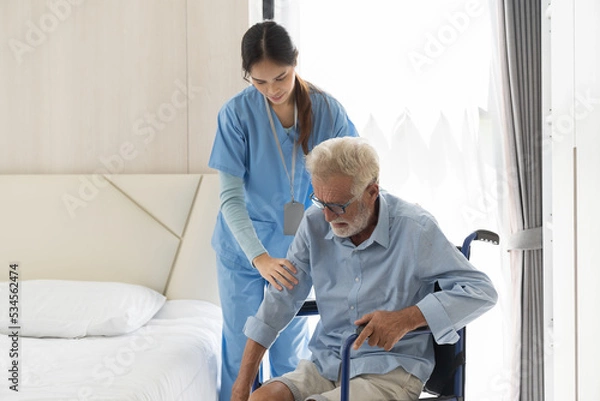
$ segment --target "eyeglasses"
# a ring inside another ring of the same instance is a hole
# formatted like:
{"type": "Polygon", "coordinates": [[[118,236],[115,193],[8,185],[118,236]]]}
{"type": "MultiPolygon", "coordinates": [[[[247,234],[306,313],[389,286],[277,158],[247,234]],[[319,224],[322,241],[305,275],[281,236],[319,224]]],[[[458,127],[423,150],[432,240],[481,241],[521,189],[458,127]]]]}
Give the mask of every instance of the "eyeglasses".
{"type": "Polygon", "coordinates": [[[313,191],[310,196],[312,203],[320,209],[323,210],[326,208],[337,215],[341,215],[345,213],[347,208],[362,195],[362,192],[358,195],[346,203],[342,205],[343,204],[331,203],[327,203],[320,200],[315,196],[313,191]]]}

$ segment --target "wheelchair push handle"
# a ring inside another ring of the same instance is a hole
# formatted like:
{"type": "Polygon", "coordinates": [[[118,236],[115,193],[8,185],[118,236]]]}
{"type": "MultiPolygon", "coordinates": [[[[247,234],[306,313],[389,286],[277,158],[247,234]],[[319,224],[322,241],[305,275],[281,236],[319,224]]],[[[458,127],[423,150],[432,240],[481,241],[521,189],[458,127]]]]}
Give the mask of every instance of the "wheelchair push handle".
{"type": "Polygon", "coordinates": [[[498,245],[500,240],[499,235],[494,232],[486,230],[480,229],[475,231],[476,237],[473,239],[476,240],[490,242],[495,245],[498,245]]]}
{"type": "Polygon", "coordinates": [[[461,247],[459,247],[460,250],[467,259],[470,259],[470,247],[472,241],[482,241],[491,243],[494,245],[499,245],[499,235],[491,231],[480,229],[473,232],[466,237],[461,247]]]}

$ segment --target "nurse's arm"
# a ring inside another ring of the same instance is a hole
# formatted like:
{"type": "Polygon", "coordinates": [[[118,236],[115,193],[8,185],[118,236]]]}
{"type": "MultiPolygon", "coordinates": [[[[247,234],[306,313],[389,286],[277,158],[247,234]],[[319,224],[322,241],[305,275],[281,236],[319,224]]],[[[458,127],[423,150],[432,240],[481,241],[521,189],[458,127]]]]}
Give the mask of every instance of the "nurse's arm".
{"type": "Polygon", "coordinates": [[[264,247],[258,237],[248,213],[245,202],[244,184],[243,179],[224,172],[219,172],[221,190],[220,194],[221,204],[221,212],[228,226],[250,263],[255,258],[267,251],[264,247]]]}

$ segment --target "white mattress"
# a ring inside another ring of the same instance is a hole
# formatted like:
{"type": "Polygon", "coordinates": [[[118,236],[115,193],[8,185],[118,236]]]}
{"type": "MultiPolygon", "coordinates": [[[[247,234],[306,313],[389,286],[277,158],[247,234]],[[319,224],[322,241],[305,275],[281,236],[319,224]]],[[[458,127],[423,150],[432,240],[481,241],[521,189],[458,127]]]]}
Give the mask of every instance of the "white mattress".
{"type": "Polygon", "coordinates": [[[94,401],[108,400],[163,401],[212,401],[217,399],[221,359],[221,310],[209,302],[188,300],[171,300],[142,328],[127,335],[112,337],[87,337],[80,339],[52,339],[20,338],[19,353],[19,390],[18,395],[9,389],[9,339],[4,335],[0,339],[0,400],[29,400],[94,401]]]}

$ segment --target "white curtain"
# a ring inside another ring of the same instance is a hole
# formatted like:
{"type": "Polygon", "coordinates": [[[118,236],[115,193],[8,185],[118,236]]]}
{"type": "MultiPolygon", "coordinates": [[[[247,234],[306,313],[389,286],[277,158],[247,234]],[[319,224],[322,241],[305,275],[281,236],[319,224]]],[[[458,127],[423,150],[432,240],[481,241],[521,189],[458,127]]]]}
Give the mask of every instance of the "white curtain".
{"type": "Polygon", "coordinates": [[[503,144],[497,117],[496,69],[492,67],[493,26],[487,1],[411,0],[275,0],[275,19],[287,27],[299,49],[298,73],[305,79],[330,93],[342,103],[362,136],[368,138],[379,152],[382,166],[381,183],[383,188],[405,199],[422,205],[435,216],[449,239],[458,244],[474,229],[485,228],[501,234],[501,247],[475,242],[471,255],[472,262],[491,277],[500,295],[498,306],[468,326],[466,399],[491,400],[515,400],[518,377],[514,368],[518,341],[515,337],[513,322],[515,310],[508,259],[502,240],[508,233],[506,213],[507,194],[503,169],[503,144]]]}

